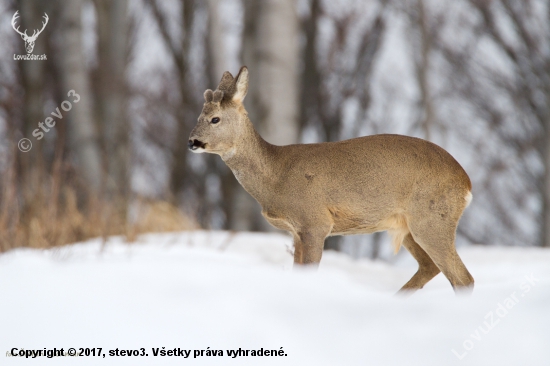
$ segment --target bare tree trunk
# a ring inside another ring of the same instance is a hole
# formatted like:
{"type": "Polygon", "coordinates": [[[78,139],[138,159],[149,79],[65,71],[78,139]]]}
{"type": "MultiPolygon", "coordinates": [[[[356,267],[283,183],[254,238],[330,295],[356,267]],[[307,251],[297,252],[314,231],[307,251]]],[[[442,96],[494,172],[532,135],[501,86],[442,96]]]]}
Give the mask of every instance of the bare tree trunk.
{"type": "Polygon", "coordinates": [[[295,0],[269,0],[261,2],[260,12],[257,16],[260,26],[256,35],[257,67],[256,76],[251,79],[251,83],[256,83],[257,97],[257,103],[248,107],[259,109],[257,124],[261,135],[269,142],[278,145],[297,143],[299,134],[298,121],[298,97],[299,35],[299,25],[295,0]]]}
{"type": "Polygon", "coordinates": [[[544,149],[543,147],[542,157],[545,170],[542,179],[542,190],[541,190],[543,202],[542,212],[541,235],[540,243],[544,247],[550,247],[550,94],[547,97],[547,104],[546,123],[544,127],[545,135],[543,143],[544,149]]]}
{"type": "Polygon", "coordinates": [[[225,71],[229,70],[228,65],[226,47],[224,40],[222,21],[219,14],[219,8],[220,0],[207,0],[208,8],[208,29],[207,36],[209,59],[208,58],[210,73],[209,77],[212,88],[215,87],[215,83],[219,81],[222,75],[225,71]]]}
{"type": "Polygon", "coordinates": [[[260,103],[258,86],[262,85],[256,80],[262,76],[259,73],[259,66],[260,58],[259,49],[257,46],[259,30],[261,26],[260,20],[261,2],[257,1],[244,1],[244,26],[242,38],[241,58],[244,65],[248,67],[252,76],[249,85],[248,93],[245,100],[245,104],[249,117],[254,124],[259,125],[263,118],[259,108],[260,103]]]}
{"type": "MultiPolygon", "coordinates": [[[[181,56],[174,50],[174,60],[177,66],[182,106],[179,112],[176,135],[176,144],[173,155],[170,180],[170,188],[174,195],[173,200],[176,205],[180,203],[182,193],[189,182],[188,176],[190,171],[187,162],[187,157],[188,151],[186,142],[191,128],[191,116],[190,111],[194,111],[194,106],[193,99],[190,94],[189,65],[190,61],[191,35],[193,27],[194,16],[196,4],[194,0],[184,0],[181,17],[182,23],[181,56]]],[[[166,41],[172,43],[168,37],[166,41]]]]}
{"type": "Polygon", "coordinates": [[[125,211],[129,192],[129,137],[130,133],[128,120],[126,114],[126,103],[127,97],[125,79],[125,75],[127,56],[127,39],[128,23],[127,14],[128,0],[96,0],[98,19],[98,54],[99,66],[98,70],[99,86],[97,98],[100,109],[100,123],[104,144],[105,163],[107,168],[106,192],[109,198],[117,197],[120,210],[125,211]]]}
{"type": "Polygon", "coordinates": [[[245,2],[245,24],[242,56],[244,63],[248,65],[252,75],[249,88],[249,93],[245,102],[252,121],[257,125],[260,133],[268,142],[279,145],[291,144],[298,141],[299,129],[298,121],[299,113],[298,97],[299,93],[299,80],[298,69],[300,60],[299,45],[299,24],[295,0],[269,0],[261,2],[245,2]]]}
{"type": "MultiPolygon", "coordinates": [[[[242,59],[249,69],[252,75],[250,82],[248,95],[245,103],[251,119],[264,139],[273,144],[284,145],[295,143],[299,140],[299,126],[298,122],[299,112],[299,80],[298,76],[299,58],[299,24],[295,0],[269,0],[261,2],[245,1],[245,25],[243,35],[242,59]]],[[[259,205],[241,188],[237,187],[233,199],[233,208],[238,214],[232,215],[233,221],[230,226],[236,230],[273,230],[260,215],[259,205]]]]}
{"type": "Polygon", "coordinates": [[[312,0],[310,8],[310,16],[302,22],[302,31],[305,37],[305,44],[302,57],[305,66],[302,72],[301,82],[302,86],[300,101],[300,123],[302,132],[308,121],[319,119],[318,112],[318,108],[319,94],[321,86],[321,82],[317,64],[317,22],[321,12],[320,5],[320,0],[312,0]]]}
{"type": "MultiPolygon", "coordinates": [[[[42,148],[42,144],[43,140],[39,140],[32,138],[32,131],[38,127],[38,122],[44,120],[44,113],[43,109],[44,105],[43,95],[44,85],[44,61],[40,61],[24,62],[20,61],[21,72],[24,90],[23,129],[24,136],[19,136],[31,139],[33,146],[31,150],[25,153],[19,152],[21,175],[20,174],[22,192],[25,202],[28,203],[36,197],[41,191],[40,183],[43,182],[42,176],[45,169],[42,148]]],[[[19,19],[22,23],[21,28],[31,30],[41,25],[43,13],[40,6],[33,1],[25,0],[21,0],[19,3],[21,15],[19,19]]],[[[44,35],[35,42],[34,54],[44,54],[44,35]]],[[[21,39],[20,46],[23,54],[23,42],[21,39]]]]}
{"type": "Polygon", "coordinates": [[[431,38],[428,27],[429,27],[424,0],[417,0],[416,6],[417,10],[416,25],[418,29],[418,34],[420,46],[415,52],[420,52],[416,59],[416,73],[418,85],[420,92],[420,108],[421,110],[420,125],[424,133],[424,138],[431,141],[431,131],[435,120],[433,104],[430,94],[430,90],[428,77],[430,68],[430,60],[431,38]]]}
{"type": "Polygon", "coordinates": [[[179,46],[170,32],[166,17],[163,13],[156,0],[148,0],[147,3],[151,8],[154,17],[158,25],[162,37],[170,53],[169,53],[176,68],[181,104],[176,113],[176,118],[177,124],[175,134],[176,138],[175,145],[172,150],[172,155],[169,180],[170,191],[172,194],[171,200],[174,205],[179,205],[185,188],[192,185],[190,172],[187,162],[187,137],[192,127],[191,123],[192,117],[189,111],[194,111],[195,104],[190,94],[191,85],[188,73],[190,61],[191,35],[193,28],[193,24],[195,17],[196,4],[195,0],[182,0],[181,27],[182,34],[179,46]]]}
{"type": "MultiPolygon", "coordinates": [[[[102,177],[101,157],[96,130],[92,114],[92,96],[82,48],[82,30],[81,17],[83,0],[75,0],[63,4],[62,9],[63,34],[64,38],[61,61],[63,72],[63,87],[67,93],[74,89],[81,99],[74,106],[75,110],[68,117],[68,127],[70,143],[70,150],[74,152],[78,161],[76,165],[90,190],[91,195],[98,195],[101,189],[102,177]]],[[[74,100],[74,96],[67,99],[74,100]]]]}

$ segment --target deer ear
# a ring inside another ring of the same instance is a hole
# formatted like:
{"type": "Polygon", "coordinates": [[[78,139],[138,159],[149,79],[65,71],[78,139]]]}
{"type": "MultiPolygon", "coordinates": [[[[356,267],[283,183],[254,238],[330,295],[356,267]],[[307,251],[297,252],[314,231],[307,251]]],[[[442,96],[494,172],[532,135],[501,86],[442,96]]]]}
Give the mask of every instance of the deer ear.
{"type": "Polygon", "coordinates": [[[248,70],[246,66],[242,66],[235,80],[236,91],[232,99],[237,102],[243,102],[248,90],[248,85],[249,79],[248,74],[248,70]]]}
{"type": "Polygon", "coordinates": [[[213,91],[211,89],[207,89],[204,93],[204,98],[207,103],[212,101],[213,99],[213,91]]]}
{"type": "Polygon", "coordinates": [[[222,86],[231,84],[234,80],[234,79],[232,75],[229,71],[225,71],[220,81],[219,86],[222,86]]]}

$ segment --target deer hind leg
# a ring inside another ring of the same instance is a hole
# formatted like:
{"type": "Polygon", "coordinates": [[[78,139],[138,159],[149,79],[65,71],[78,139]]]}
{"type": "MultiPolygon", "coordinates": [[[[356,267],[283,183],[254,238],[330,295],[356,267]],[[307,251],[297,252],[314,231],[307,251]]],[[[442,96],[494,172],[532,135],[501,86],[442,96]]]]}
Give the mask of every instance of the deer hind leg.
{"type": "Polygon", "coordinates": [[[452,285],[455,292],[461,291],[470,292],[473,290],[474,280],[458,255],[455,246],[455,235],[458,219],[452,221],[449,219],[445,220],[438,216],[434,217],[430,220],[430,215],[409,222],[411,233],[414,239],[446,277],[452,285]]]}
{"type": "Polygon", "coordinates": [[[398,293],[401,294],[409,295],[422,288],[428,282],[440,272],[440,270],[426,252],[414,240],[410,233],[405,236],[402,244],[418,262],[419,266],[418,270],[412,278],[400,289],[398,293]]]}

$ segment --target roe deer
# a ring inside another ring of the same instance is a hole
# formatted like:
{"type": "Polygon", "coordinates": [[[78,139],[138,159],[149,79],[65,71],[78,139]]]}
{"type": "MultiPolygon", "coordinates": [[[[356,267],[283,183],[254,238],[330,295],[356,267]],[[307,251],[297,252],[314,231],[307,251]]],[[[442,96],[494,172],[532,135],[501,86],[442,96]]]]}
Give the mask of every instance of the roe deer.
{"type": "Polygon", "coordinates": [[[401,288],[400,292],[414,291],[421,288],[441,270],[454,288],[472,291],[474,281],[455,250],[456,229],[461,215],[472,199],[470,179],[458,162],[442,148],[423,139],[389,134],[368,136],[337,142],[275,146],[268,143],[256,132],[243,105],[248,86],[248,70],[243,66],[235,78],[229,72],[225,72],[216,91],[206,90],[204,94],[205,102],[197,124],[190,135],[188,146],[191,151],[219,154],[240,183],[261,204],[263,216],[275,227],[290,232],[294,239],[294,264],[318,264],[321,259],[325,238],[334,235],[369,233],[387,230],[392,237],[395,253],[403,245],[418,262],[419,268],[415,275],[401,288]]]}

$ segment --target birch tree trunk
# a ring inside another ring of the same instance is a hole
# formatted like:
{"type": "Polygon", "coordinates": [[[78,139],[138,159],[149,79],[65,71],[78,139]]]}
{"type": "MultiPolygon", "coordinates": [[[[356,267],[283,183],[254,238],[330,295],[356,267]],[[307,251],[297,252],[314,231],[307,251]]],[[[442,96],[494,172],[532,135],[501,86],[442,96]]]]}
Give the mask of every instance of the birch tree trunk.
{"type": "MultiPolygon", "coordinates": [[[[245,24],[243,35],[242,59],[244,64],[248,66],[251,74],[249,89],[245,104],[251,120],[265,140],[275,145],[285,145],[298,142],[299,134],[298,118],[299,114],[299,82],[298,69],[300,60],[299,45],[299,23],[295,0],[268,0],[260,2],[252,1],[245,1],[245,24]]],[[[233,216],[232,228],[238,230],[273,230],[261,216],[259,205],[240,188],[235,192],[233,208],[239,213],[233,216]]]]}
{"type": "Polygon", "coordinates": [[[214,88],[224,72],[229,70],[229,66],[227,60],[227,55],[223,32],[223,23],[219,13],[220,0],[207,0],[208,10],[208,29],[207,40],[208,44],[209,80],[210,84],[209,88],[214,88]]]}
{"type": "Polygon", "coordinates": [[[278,145],[292,144],[298,142],[299,128],[298,124],[299,108],[298,101],[299,93],[298,89],[299,81],[298,69],[300,60],[299,47],[299,24],[295,0],[269,0],[256,3],[252,6],[248,5],[245,11],[249,10],[247,18],[254,17],[259,24],[250,32],[244,35],[252,41],[243,43],[243,61],[251,66],[250,92],[245,104],[254,117],[253,121],[258,127],[259,132],[268,142],[278,145]],[[256,15],[250,12],[256,10],[256,15]]]}

